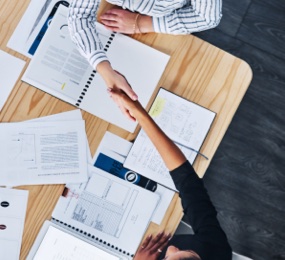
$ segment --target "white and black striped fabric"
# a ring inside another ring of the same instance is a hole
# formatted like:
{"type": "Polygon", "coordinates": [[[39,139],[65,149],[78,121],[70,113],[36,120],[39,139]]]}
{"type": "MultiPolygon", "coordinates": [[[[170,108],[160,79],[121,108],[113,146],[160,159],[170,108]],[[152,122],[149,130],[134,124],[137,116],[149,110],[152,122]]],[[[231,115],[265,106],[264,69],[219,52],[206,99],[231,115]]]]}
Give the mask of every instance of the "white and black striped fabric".
{"type": "MultiPolygon", "coordinates": [[[[219,23],[222,16],[221,10],[222,6],[222,0],[137,0],[107,0],[111,3],[120,6],[125,9],[147,15],[152,16],[154,31],[159,33],[176,34],[189,34],[195,32],[201,31],[216,27],[219,23]]],[[[95,24],[97,11],[101,0],[73,0],[70,6],[68,20],[69,27],[72,39],[77,45],[80,52],[90,63],[94,69],[100,62],[108,59],[102,45],[96,32],[95,24]]]]}

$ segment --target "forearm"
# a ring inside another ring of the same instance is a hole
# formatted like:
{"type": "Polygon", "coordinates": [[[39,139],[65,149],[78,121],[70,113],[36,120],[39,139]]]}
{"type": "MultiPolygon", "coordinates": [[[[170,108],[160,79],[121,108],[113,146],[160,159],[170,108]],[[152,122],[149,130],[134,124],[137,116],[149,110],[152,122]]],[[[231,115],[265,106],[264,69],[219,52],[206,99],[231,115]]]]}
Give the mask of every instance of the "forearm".
{"type": "Polygon", "coordinates": [[[171,13],[167,13],[163,16],[157,17],[153,17],[153,25],[154,31],[159,33],[176,34],[189,34],[205,30],[216,27],[219,23],[222,16],[222,0],[207,0],[203,1],[191,1],[191,4],[186,5],[182,7],[171,13]]]}
{"type": "Polygon", "coordinates": [[[79,51],[89,62],[91,66],[95,69],[97,69],[97,66],[100,62],[108,60],[102,44],[97,33],[95,24],[96,20],[96,15],[100,0],[82,0],[84,1],[73,0],[69,7],[68,22],[69,29],[71,38],[76,45],[79,51]]]}
{"type": "Polygon", "coordinates": [[[170,173],[177,189],[179,190],[183,208],[184,212],[188,219],[195,233],[204,230],[206,233],[210,226],[214,228],[221,228],[217,220],[216,215],[217,213],[210,199],[201,179],[197,175],[191,164],[187,161],[184,164],[172,171],[170,173]]]}
{"type": "Polygon", "coordinates": [[[137,120],[152,142],[161,156],[165,164],[169,170],[173,170],[182,164],[187,160],[184,155],[181,151],[174,143],[159,127],[147,113],[144,109],[140,109],[142,110],[137,111],[134,116],[137,120]]]}
{"type": "Polygon", "coordinates": [[[105,81],[107,86],[110,86],[109,80],[112,78],[112,73],[113,75],[114,71],[109,61],[104,61],[100,62],[97,66],[97,71],[102,77],[105,81]]]}

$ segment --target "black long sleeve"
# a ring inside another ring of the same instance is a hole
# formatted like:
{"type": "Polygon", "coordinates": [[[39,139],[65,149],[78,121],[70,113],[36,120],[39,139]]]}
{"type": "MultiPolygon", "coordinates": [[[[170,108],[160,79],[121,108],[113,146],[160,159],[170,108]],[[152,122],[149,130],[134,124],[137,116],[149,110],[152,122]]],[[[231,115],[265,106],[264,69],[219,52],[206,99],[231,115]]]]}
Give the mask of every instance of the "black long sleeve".
{"type": "Polygon", "coordinates": [[[179,190],[179,195],[181,198],[183,210],[191,225],[194,231],[195,235],[175,235],[171,240],[169,244],[177,247],[181,250],[193,250],[200,256],[202,260],[230,260],[232,257],[232,251],[226,236],[221,227],[217,219],[217,213],[209,197],[202,180],[198,177],[190,163],[187,160],[186,162],[174,170],[170,172],[177,189],[179,190]]]}

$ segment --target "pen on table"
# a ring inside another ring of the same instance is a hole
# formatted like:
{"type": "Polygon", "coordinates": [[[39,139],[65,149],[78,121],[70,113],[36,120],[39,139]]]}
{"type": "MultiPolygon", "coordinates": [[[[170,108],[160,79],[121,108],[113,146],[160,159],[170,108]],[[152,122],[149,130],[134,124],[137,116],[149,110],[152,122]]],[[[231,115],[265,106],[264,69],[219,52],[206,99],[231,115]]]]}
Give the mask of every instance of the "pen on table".
{"type": "Polygon", "coordinates": [[[203,154],[197,150],[193,149],[193,148],[182,144],[178,142],[173,140],[173,142],[179,146],[180,146],[195,152],[199,155],[203,157],[208,160],[208,157],[203,154]]]}

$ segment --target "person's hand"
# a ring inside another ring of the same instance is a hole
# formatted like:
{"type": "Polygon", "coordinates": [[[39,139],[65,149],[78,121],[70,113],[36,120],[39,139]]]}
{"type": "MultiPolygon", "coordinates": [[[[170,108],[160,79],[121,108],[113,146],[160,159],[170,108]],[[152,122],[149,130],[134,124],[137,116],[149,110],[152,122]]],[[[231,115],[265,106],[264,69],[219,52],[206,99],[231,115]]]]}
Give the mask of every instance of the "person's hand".
{"type": "Polygon", "coordinates": [[[158,259],[159,256],[168,243],[171,237],[171,234],[167,234],[167,235],[163,232],[162,232],[153,237],[151,235],[146,238],[141,246],[138,250],[134,258],[134,260],[154,260],[158,259]]]}
{"type": "MultiPolygon", "coordinates": [[[[106,61],[100,62],[97,67],[97,71],[98,71],[105,81],[106,84],[109,91],[121,92],[126,94],[130,99],[134,101],[138,99],[138,98],[135,92],[134,92],[124,76],[118,72],[112,69],[112,68],[109,62],[106,61]]],[[[134,121],[135,120],[128,112],[128,110],[119,99],[113,99],[124,114],[130,119],[134,121]]]]}
{"type": "Polygon", "coordinates": [[[134,121],[136,120],[139,114],[146,114],[146,112],[145,110],[138,101],[134,101],[129,98],[126,94],[121,91],[119,91],[112,89],[113,90],[109,90],[110,96],[114,101],[121,109],[123,112],[122,107],[128,113],[126,114],[132,117],[130,118],[134,121]]]}
{"type": "Polygon", "coordinates": [[[126,10],[114,8],[112,8],[104,13],[101,17],[101,21],[106,28],[115,32],[118,32],[127,34],[131,34],[135,33],[134,28],[135,30],[135,22],[137,14],[126,10]]]}
{"type": "Polygon", "coordinates": [[[153,29],[152,18],[149,16],[136,13],[126,10],[116,8],[112,8],[100,16],[101,21],[104,26],[108,29],[112,31],[127,34],[153,32],[153,29]]]}

